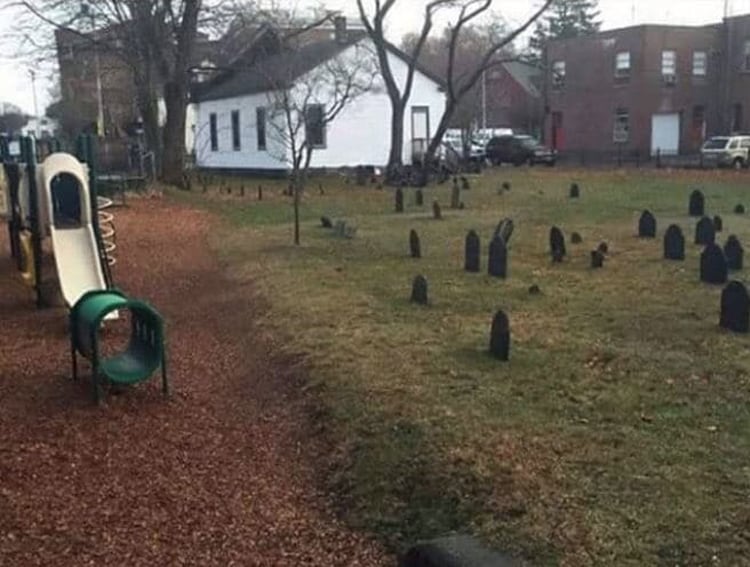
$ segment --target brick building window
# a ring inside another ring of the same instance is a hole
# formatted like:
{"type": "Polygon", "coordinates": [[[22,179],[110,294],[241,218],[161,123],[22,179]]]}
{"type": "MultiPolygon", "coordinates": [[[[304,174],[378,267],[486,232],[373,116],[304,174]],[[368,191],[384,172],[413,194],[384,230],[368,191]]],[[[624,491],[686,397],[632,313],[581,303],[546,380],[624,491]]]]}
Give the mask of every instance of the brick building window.
{"type": "Polygon", "coordinates": [[[732,116],[732,131],[737,132],[743,130],[743,106],[740,102],[733,105],[732,116]]]}
{"type": "Polygon", "coordinates": [[[707,72],[707,53],[704,51],[694,51],[693,54],[693,67],[692,72],[693,76],[706,76],[707,72]]]}
{"type": "Polygon", "coordinates": [[[619,108],[615,110],[614,120],[613,139],[613,143],[627,143],[629,140],[629,112],[627,109],[619,108]]]}
{"type": "Polygon", "coordinates": [[[626,80],[630,77],[631,65],[630,56],[630,52],[620,52],[616,54],[615,63],[615,78],[622,80],[626,80]]]}
{"type": "Polygon", "coordinates": [[[240,151],[241,149],[240,117],[239,109],[231,112],[231,121],[232,143],[234,151],[240,151]]]}
{"type": "Polygon", "coordinates": [[[552,87],[557,89],[561,88],[565,85],[566,69],[566,65],[565,61],[554,61],[552,65],[552,87]]]}
{"type": "Polygon", "coordinates": [[[742,67],[745,72],[750,72],[750,40],[746,40],[744,43],[743,54],[743,63],[742,67]]]}
{"type": "Polygon", "coordinates": [[[676,79],[676,52],[672,50],[662,51],[661,64],[661,71],[663,80],[665,84],[673,84],[676,79]]]}
{"type": "Polygon", "coordinates": [[[217,119],[217,115],[214,113],[209,114],[210,143],[211,151],[214,152],[218,151],[218,138],[217,119]]]}

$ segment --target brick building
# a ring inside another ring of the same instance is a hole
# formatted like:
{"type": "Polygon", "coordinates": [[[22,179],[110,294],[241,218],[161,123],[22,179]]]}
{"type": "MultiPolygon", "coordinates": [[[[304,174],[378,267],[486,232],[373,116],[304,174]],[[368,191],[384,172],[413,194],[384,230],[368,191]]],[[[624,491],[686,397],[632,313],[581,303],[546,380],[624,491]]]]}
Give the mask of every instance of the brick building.
{"type": "Polygon", "coordinates": [[[698,27],[654,25],[643,25],[601,32],[589,37],[550,42],[546,55],[545,98],[546,102],[545,137],[547,143],[561,151],[601,153],[636,152],[645,157],[659,152],[663,154],[688,154],[697,152],[706,136],[750,129],[744,106],[750,103],[750,14],[726,19],[722,23],[698,27]]]}

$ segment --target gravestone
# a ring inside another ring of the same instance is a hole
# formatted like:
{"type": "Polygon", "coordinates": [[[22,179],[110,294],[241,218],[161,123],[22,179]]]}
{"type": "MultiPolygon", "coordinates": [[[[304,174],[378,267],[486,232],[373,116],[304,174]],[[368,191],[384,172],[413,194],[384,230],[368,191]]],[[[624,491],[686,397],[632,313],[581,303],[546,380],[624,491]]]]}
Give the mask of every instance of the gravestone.
{"type": "Polygon", "coordinates": [[[510,335],[509,320],[506,314],[502,311],[498,311],[493,318],[491,329],[490,344],[490,352],[493,357],[502,361],[509,361],[510,342],[511,338],[510,335]]]}
{"type": "Polygon", "coordinates": [[[664,258],[670,260],[685,260],[685,240],[681,229],[678,225],[672,224],[668,228],[664,236],[663,242],[664,252],[664,258]]]}
{"type": "Polygon", "coordinates": [[[701,191],[696,189],[691,193],[689,203],[689,216],[700,217],[704,216],[705,200],[704,196],[701,191]]]}
{"type": "Polygon", "coordinates": [[[451,203],[450,205],[452,209],[458,209],[460,205],[460,190],[458,185],[454,185],[452,189],[451,196],[451,203]]]}
{"type": "Polygon", "coordinates": [[[505,242],[499,236],[495,236],[490,243],[489,250],[489,255],[488,272],[490,276],[505,278],[507,277],[507,250],[505,242]]]}
{"type": "Polygon", "coordinates": [[[700,278],[702,282],[712,284],[723,284],[727,282],[728,278],[728,269],[726,259],[722,250],[719,246],[714,243],[709,243],[705,248],[700,257],[700,278]]]}
{"type": "Polygon", "coordinates": [[[566,254],[565,238],[561,230],[554,225],[551,229],[549,238],[550,242],[550,250],[553,262],[562,262],[566,254]]]}
{"type": "Polygon", "coordinates": [[[656,220],[652,213],[648,210],[644,210],[639,220],[638,231],[639,238],[656,238],[656,220]]]}
{"type": "Polygon", "coordinates": [[[741,214],[739,215],[745,214],[745,209],[744,205],[740,204],[738,204],[734,209],[734,213],[737,214],[741,214]]]}
{"type": "Polygon", "coordinates": [[[258,201],[262,201],[263,199],[263,188],[260,184],[257,191],[258,201]]]}
{"type": "Polygon", "coordinates": [[[508,192],[511,190],[511,186],[510,182],[506,181],[504,181],[501,186],[502,192],[508,192]]]}
{"type": "Polygon", "coordinates": [[[459,204],[459,209],[461,210],[465,210],[465,204],[462,200],[459,204]]]}
{"type": "Polygon", "coordinates": [[[433,204],[433,218],[436,220],[440,220],[442,219],[442,215],[441,208],[438,202],[439,201],[434,201],[433,204]]]}
{"type": "Polygon", "coordinates": [[[507,246],[512,236],[514,229],[514,224],[512,219],[505,217],[497,226],[493,236],[500,236],[507,246]]]}
{"type": "Polygon", "coordinates": [[[322,228],[325,228],[330,229],[334,227],[330,218],[326,216],[322,216],[320,219],[322,228]]]}
{"type": "Polygon", "coordinates": [[[461,179],[462,189],[465,190],[470,190],[471,187],[468,178],[462,175],[461,179]]]}
{"type": "Polygon", "coordinates": [[[478,273],[481,269],[480,265],[481,263],[480,258],[481,250],[480,239],[476,231],[470,230],[467,235],[465,241],[465,271],[473,273],[478,273]]]}
{"type": "Polygon", "coordinates": [[[403,196],[403,190],[399,187],[395,193],[395,209],[396,213],[401,213],[404,211],[403,196]]]}
{"type": "Polygon", "coordinates": [[[529,287],[528,291],[530,295],[541,295],[541,291],[540,287],[536,284],[534,284],[529,287]]]}
{"type": "Polygon", "coordinates": [[[601,242],[598,247],[597,250],[603,254],[604,255],[608,254],[609,252],[609,248],[607,243],[605,242],[601,242]]]}
{"type": "Polygon", "coordinates": [[[245,196],[245,185],[243,184],[241,184],[240,189],[240,196],[243,197],[245,196]]]}
{"type": "Polygon", "coordinates": [[[715,242],[715,231],[713,221],[709,217],[703,216],[696,226],[695,237],[695,244],[702,245],[707,245],[715,242]]]}
{"type": "Polygon", "coordinates": [[[599,268],[603,268],[605,258],[605,254],[599,249],[591,251],[591,267],[595,269],[599,268]]]}
{"type": "Polygon", "coordinates": [[[357,166],[355,173],[355,180],[357,186],[365,186],[368,178],[367,171],[365,167],[361,166],[357,166]]]}
{"type": "Polygon", "coordinates": [[[319,191],[319,195],[323,196],[324,194],[325,196],[325,192],[323,188],[322,184],[319,184],[319,188],[318,186],[319,191]]]}
{"type": "Polygon", "coordinates": [[[720,317],[720,327],[733,332],[747,334],[750,330],[750,298],[747,290],[744,284],[738,281],[731,281],[724,289],[721,296],[720,317]]]}
{"type": "Polygon", "coordinates": [[[421,251],[420,240],[418,235],[416,231],[412,229],[410,232],[409,240],[410,250],[410,254],[412,258],[421,258],[421,251]]]}
{"type": "Polygon", "coordinates": [[[423,206],[424,202],[424,197],[422,189],[421,188],[416,190],[415,195],[415,202],[416,206],[423,206]]]}
{"type": "Polygon", "coordinates": [[[724,249],[728,270],[743,270],[743,262],[744,250],[739,240],[735,235],[731,235],[725,244],[724,249]]]}
{"type": "Polygon", "coordinates": [[[570,187],[569,194],[570,198],[574,199],[580,197],[580,189],[578,184],[576,183],[572,183],[570,187]]]}
{"type": "Polygon", "coordinates": [[[347,234],[347,230],[346,221],[342,220],[337,220],[334,228],[334,232],[336,236],[341,238],[345,238],[347,234]]]}
{"type": "Polygon", "coordinates": [[[571,235],[571,243],[574,244],[579,244],[583,242],[582,236],[578,233],[574,231],[571,235]]]}
{"type": "Polygon", "coordinates": [[[426,305],[428,302],[428,284],[426,279],[423,275],[419,275],[414,278],[412,288],[411,301],[421,305],[426,305]]]}
{"type": "Polygon", "coordinates": [[[723,220],[721,216],[717,215],[716,214],[713,218],[714,229],[716,233],[719,233],[723,231],[723,220]]]}

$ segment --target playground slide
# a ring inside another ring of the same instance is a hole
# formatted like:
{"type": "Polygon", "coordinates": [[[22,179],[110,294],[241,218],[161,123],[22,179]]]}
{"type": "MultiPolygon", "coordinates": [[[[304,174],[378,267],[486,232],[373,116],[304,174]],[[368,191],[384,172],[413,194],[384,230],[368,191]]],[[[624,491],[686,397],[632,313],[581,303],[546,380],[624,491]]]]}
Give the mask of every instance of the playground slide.
{"type": "Polygon", "coordinates": [[[44,211],[44,222],[48,223],[62,295],[67,304],[72,308],[86,292],[108,289],[100,262],[98,246],[93,226],[87,173],[85,168],[74,156],[63,153],[51,154],[45,161],[40,169],[39,185],[41,196],[41,204],[44,211]]]}

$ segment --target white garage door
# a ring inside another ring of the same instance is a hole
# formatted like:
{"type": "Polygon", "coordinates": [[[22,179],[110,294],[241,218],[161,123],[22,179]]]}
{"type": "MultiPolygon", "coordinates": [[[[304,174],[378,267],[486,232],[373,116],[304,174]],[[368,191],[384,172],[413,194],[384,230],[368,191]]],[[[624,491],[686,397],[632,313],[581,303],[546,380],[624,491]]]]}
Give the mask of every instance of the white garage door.
{"type": "Polygon", "coordinates": [[[652,115],[652,122],[651,151],[652,155],[656,154],[658,149],[664,155],[675,155],[679,152],[680,125],[679,114],[656,114],[652,115]]]}

